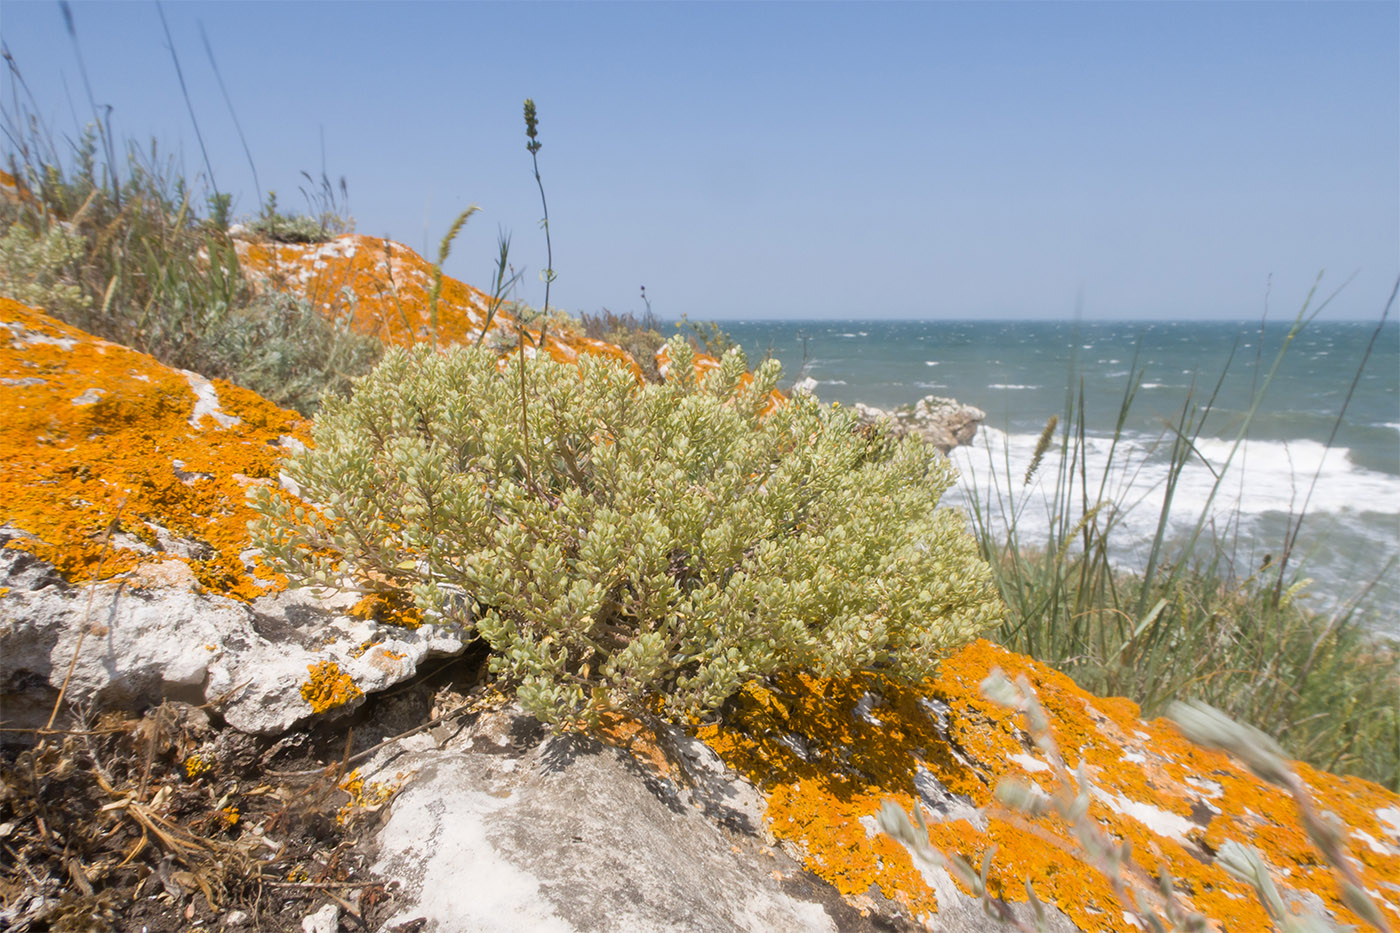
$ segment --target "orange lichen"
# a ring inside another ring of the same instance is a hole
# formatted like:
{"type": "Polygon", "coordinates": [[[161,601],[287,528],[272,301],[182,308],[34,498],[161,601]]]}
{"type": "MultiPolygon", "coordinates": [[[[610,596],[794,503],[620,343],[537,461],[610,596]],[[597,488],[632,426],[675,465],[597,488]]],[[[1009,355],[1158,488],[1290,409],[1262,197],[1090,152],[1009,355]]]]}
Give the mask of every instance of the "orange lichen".
{"type": "MultiPolygon", "coordinates": [[[[409,247],[386,240],[359,235],[344,235],[322,244],[276,244],[238,240],[236,245],[243,268],[278,290],[300,295],[324,314],[348,314],[350,326],[358,332],[378,337],[386,345],[409,346],[434,339],[429,296],[433,286],[433,266],[409,247]]],[[[513,339],[519,326],[515,317],[503,307],[488,319],[489,296],[451,277],[443,276],[438,302],[436,339],[440,345],[475,342],[484,330],[513,339]]],[[[629,353],[604,341],[546,330],[543,347],[556,362],[575,362],[581,353],[607,357],[628,366],[640,382],[643,373],[629,353]]],[[[530,355],[541,340],[539,328],[524,327],[530,355]]]]}
{"type": "Polygon", "coordinates": [[[192,779],[209,771],[212,767],[199,754],[192,754],[184,760],[184,769],[188,777],[192,779]]]}
{"type": "Polygon", "coordinates": [[[338,786],[350,796],[349,801],[340,808],[336,818],[338,823],[344,824],[350,822],[359,813],[377,811],[400,789],[405,779],[405,775],[399,772],[392,781],[372,781],[366,782],[356,768],[338,786]]]}
{"type": "Polygon", "coordinates": [[[595,737],[613,746],[626,750],[633,759],[659,777],[674,781],[680,780],[677,766],[668,754],[666,741],[658,736],[653,726],[633,716],[613,711],[599,713],[597,726],[592,733],[595,737]]]}
{"type": "Polygon", "coordinates": [[[363,597],[348,611],[351,616],[383,624],[387,624],[409,629],[418,629],[423,623],[421,610],[412,604],[410,595],[397,591],[375,591],[363,597]]]}
{"type": "MultiPolygon", "coordinates": [[[[1024,900],[1024,882],[1086,929],[1133,930],[1103,873],[1085,863],[1070,828],[1056,816],[1031,820],[995,805],[991,794],[1002,777],[1016,777],[1050,791],[1053,779],[1014,714],[982,698],[978,686],[994,667],[1031,681],[1070,769],[1082,763],[1096,794],[1088,813],[1112,839],[1131,841],[1141,879],[1151,887],[1161,859],[1187,905],[1231,929],[1265,929],[1269,921],[1253,892],[1214,864],[1214,853],[1227,838],[1257,847],[1277,872],[1280,889],[1315,894],[1340,923],[1359,921],[1344,904],[1332,873],[1309,843],[1292,800],[1221,755],[1191,744],[1164,720],[1141,721],[1134,703],[1092,697],[1063,675],[984,641],[974,643],[943,663],[938,678],[912,688],[870,673],[836,681],[794,676],[744,690],[725,726],[707,726],[699,733],[729,765],[753,779],[765,793],[772,832],[802,854],[808,867],[858,904],[872,888],[921,916],[937,910],[937,899],[905,850],[874,830],[874,816],[887,798],[908,810],[918,804],[927,775],[964,800],[966,812],[980,807],[985,827],[975,827],[956,810],[942,822],[930,822],[931,843],[946,852],[958,852],[975,866],[995,844],[988,888],[1007,900],[1024,900]]],[[[1321,808],[1335,812],[1350,829],[1379,840],[1389,838],[1376,811],[1400,805],[1400,798],[1367,781],[1325,774],[1297,765],[1321,808]]],[[[1348,839],[1365,886],[1392,902],[1400,884],[1400,858],[1348,839]]],[[[1400,909],[1387,905],[1392,920],[1400,920],[1400,909]]]]}
{"type": "Polygon", "coordinates": [[[21,532],[7,546],[25,549],[52,563],[72,582],[114,576],[141,565],[178,559],[188,563],[200,585],[215,593],[248,600],[278,583],[278,579],[250,571],[239,556],[249,545],[247,525],[254,515],[245,498],[249,484],[274,482],[283,437],[306,438],[306,422],[251,392],[221,380],[208,381],[165,367],[147,355],[96,338],[16,302],[0,298],[0,408],[7,413],[0,434],[0,520],[21,532]],[[159,550],[162,539],[187,542],[179,553],[159,550]]]}
{"type": "Polygon", "coordinates": [[[350,676],[341,671],[334,661],[323,661],[307,666],[311,678],[300,687],[301,696],[310,704],[313,713],[319,714],[344,705],[363,696],[363,692],[350,676]]]}
{"type": "Polygon", "coordinates": [[[10,173],[0,170],[0,199],[37,208],[41,205],[38,200],[23,183],[10,173]]]}

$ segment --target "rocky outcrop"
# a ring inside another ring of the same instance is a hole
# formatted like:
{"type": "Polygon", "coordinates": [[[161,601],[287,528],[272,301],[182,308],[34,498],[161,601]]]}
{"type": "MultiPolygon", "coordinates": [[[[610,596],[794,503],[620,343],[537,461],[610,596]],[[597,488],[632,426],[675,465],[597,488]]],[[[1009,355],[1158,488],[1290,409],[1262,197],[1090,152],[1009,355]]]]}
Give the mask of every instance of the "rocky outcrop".
{"type": "MultiPolygon", "coordinates": [[[[796,677],[744,692],[723,725],[705,726],[698,734],[730,765],[763,789],[770,831],[852,903],[873,910],[886,898],[938,930],[951,892],[960,888],[946,871],[916,863],[898,843],[878,832],[877,814],[887,799],[909,812],[923,810],[934,847],[988,868],[988,890],[1010,902],[1025,902],[1028,882],[1042,903],[1053,905],[1083,930],[1136,930],[1109,872],[1081,849],[1081,828],[1051,814],[1034,820],[997,803],[993,793],[1004,778],[1016,778],[1049,795],[1057,790],[1054,766],[1038,751],[1020,717],[984,698],[979,685],[996,669],[1034,689],[1069,770],[1079,772],[1086,818],[1115,845],[1128,844],[1135,860],[1122,876],[1143,883],[1142,910],[1160,914],[1162,900],[1151,893],[1168,873],[1185,910],[1197,911],[1228,929],[1267,930],[1271,923],[1255,891],[1223,869],[1219,853],[1230,841],[1258,847],[1285,898],[1345,924],[1360,921],[1347,905],[1338,877],[1310,842],[1293,798],[1220,753],[1193,745],[1165,720],[1144,721],[1131,701],[1093,697],[1058,672],[982,640],[944,662],[938,677],[915,689],[872,675],[836,680],[796,677]]],[[[1400,797],[1362,779],[1334,776],[1297,763],[1296,770],[1316,802],[1345,825],[1344,845],[1367,893],[1394,925],[1400,918],[1400,797]]]]}
{"type": "MultiPolygon", "coordinates": [[[[938,678],[912,688],[869,674],[834,680],[794,677],[748,688],[728,705],[724,719],[684,734],[616,720],[597,738],[550,733],[503,702],[405,723],[386,687],[413,679],[426,659],[463,650],[461,639],[348,597],[288,588],[248,547],[246,489],[279,483],[277,458],[306,435],[300,419],[237,387],[164,368],[148,357],[93,338],[13,302],[0,302],[0,483],[0,688],[7,728],[42,722],[66,682],[65,699],[102,707],[138,707],[169,698],[207,706],[232,730],[273,735],[360,709],[342,762],[360,769],[339,786],[379,819],[370,862],[393,902],[379,929],[729,930],[987,929],[981,905],[960,879],[920,861],[881,830],[877,815],[887,799],[926,818],[931,845],[987,868],[988,890],[1028,921],[1027,882],[1056,929],[1136,930],[1126,911],[1160,912],[1151,894],[1169,874],[1180,902],[1228,929],[1264,929],[1270,921],[1253,890],[1221,867],[1231,842],[1257,846],[1285,899],[1342,923],[1358,923],[1331,869],[1312,847],[1292,798],[1220,754],[1191,744],[1163,720],[1146,721],[1128,701],[1093,697],[1042,665],[979,641],[943,663],[938,678]],[[1082,818],[1133,855],[1118,878],[1078,850],[1083,824],[1010,812],[993,799],[999,781],[1012,776],[1052,794],[1062,773],[1032,742],[1020,717],[984,699],[978,687],[995,668],[1023,678],[1036,693],[1083,802],[1082,818]],[[1136,905],[1123,903],[1122,876],[1146,893],[1136,905]]],[[[1363,890],[1394,926],[1400,915],[1400,798],[1371,783],[1295,766],[1312,799],[1343,826],[1341,844],[1363,890]]],[[[359,928],[329,908],[306,919],[316,929],[359,928]]],[[[345,903],[356,904],[358,879],[336,883],[345,903]]]]}
{"type": "Polygon", "coordinates": [[[67,701],[139,708],[167,698],[213,703],[239,730],[261,733],[281,731],[317,713],[357,707],[364,695],[410,678],[424,659],[462,651],[462,638],[440,630],[380,625],[367,619],[377,607],[303,591],[285,592],[286,579],[262,567],[249,542],[247,489],[277,483],[279,455],[306,438],[303,419],[238,386],[167,368],[150,357],[93,337],[25,306],[0,298],[0,476],[0,699],[10,728],[43,724],[58,689],[67,681],[67,701]]]}
{"type": "MultiPolygon", "coordinates": [[[[517,320],[512,302],[503,302],[492,311],[490,295],[446,275],[442,278],[435,323],[430,301],[434,276],[433,265],[409,248],[393,241],[348,233],[322,243],[287,244],[241,239],[234,240],[243,269],[270,288],[295,294],[329,317],[346,316],[355,331],[378,337],[384,344],[406,346],[435,338],[441,344],[506,341],[513,345],[522,329],[526,337],[526,356],[534,356],[542,333],[536,322],[517,320]]],[[[576,361],[580,353],[606,357],[628,365],[640,380],[642,372],[630,355],[613,344],[590,338],[553,322],[545,329],[544,346],[552,358],[562,362],[576,361]]]]}
{"type": "MultiPolygon", "coordinates": [[[[433,339],[433,325],[429,299],[433,284],[433,266],[413,250],[392,241],[348,233],[319,244],[280,244],[239,238],[234,241],[243,267],[266,286],[297,295],[328,316],[345,315],[356,331],[378,337],[384,344],[406,346],[433,339]]],[[[438,301],[437,340],[443,344],[486,341],[488,345],[514,346],[521,328],[526,336],[526,356],[534,356],[542,332],[536,322],[516,320],[514,302],[503,302],[493,312],[491,297],[466,283],[444,276],[438,301]]],[[[631,355],[615,345],[583,335],[566,322],[555,319],[544,331],[544,347],[555,361],[574,362],[582,354],[611,358],[629,367],[640,381],[643,372],[631,355]]],[[[719,368],[718,358],[697,352],[694,367],[698,379],[719,368]]],[[[664,344],[656,349],[656,363],[663,376],[669,369],[669,354],[664,344]]],[[[780,404],[785,396],[774,391],[770,404],[780,404]]],[[[753,377],[745,373],[740,382],[747,385],[753,377]]]]}
{"type": "Polygon", "coordinates": [[[23,551],[5,547],[0,552],[0,701],[9,727],[43,727],[60,689],[67,704],[141,710],[169,698],[211,708],[235,729],[251,734],[279,734],[318,714],[337,715],[354,711],[370,695],[412,678],[426,660],[460,653],[466,644],[460,635],[440,628],[383,625],[354,616],[356,597],[293,589],[264,595],[247,602],[197,591],[186,565],[174,560],[167,565],[181,569],[165,579],[151,576],[151,564],[117,578],[80,588],[66,585],[52,567],[23,551]]]}
{"type": "MultiPolygon", "coordinates": [[[[901,904],[875,895],[857,906],[805,869],[769,831],[762,797],[748,780],[727,767],[707,745],[672,727],[659,732],[632,720],[614,719],[596,737],[550,733],[509,704],[496,704],[439,736],[417,735],[381,752],[356,774],[362,786],[393,789],[372,845],[375,867],[384,877],[402,880],[394,915],[385,924],[419,922],[423,930],[696,931],[862,931],[918,929],[917,922],[901,904]]],[[[949,887],[937,929],[970,933],[986,929],[978,900],[949,887]]],[[[1075,929],[1051,907],[1052,931],[1075,929]]]]}
{"type": "Polygon", "coordinates": [[[945,455],[955,447],[971,443],[986,416],[982,410],[960,403],[954,399],[929,395],[912,404],[887,411],[858,403],[854,406],[862,421],[868,423],[883,422],[889,424],[898,435],[913,434],[922,437],[945,455]]]}
{"type": "Polygon", "coordinates": [[[167,367],[147,355],[101,340],[13,301],[0,298],[0,470],[0,524],[12,528],[8,547],[27,550],[55,565],[67,580],[105,579],[143,567],[165,566],[164,573],[187,573],[208,591],[246,600],[283,584],[279,577],[260,568],[248,549],[247,523],[255,517],[245,498],[249,487],[276,483],[280,454],[307,439],[305,420],[236,385],[167,367]]]}
{"type": "Polygon", "coordinates": [[[376,872],[403,882],[390,924],[420,921],[424,932],[462,930],[641,931],[805,931],[873,930],[877,927],[763,838],[761,799],[745,781],[735,779],[703,744],[679,737],[688,767],[661,771],[625,749],[576,734],[548,735],[536,721],[508,707],[487,712],[440,746],[426,736],[405,741],[383,768],[364,768],[365,779],[393,782],[407,772],[373,841],[376,872]]]}

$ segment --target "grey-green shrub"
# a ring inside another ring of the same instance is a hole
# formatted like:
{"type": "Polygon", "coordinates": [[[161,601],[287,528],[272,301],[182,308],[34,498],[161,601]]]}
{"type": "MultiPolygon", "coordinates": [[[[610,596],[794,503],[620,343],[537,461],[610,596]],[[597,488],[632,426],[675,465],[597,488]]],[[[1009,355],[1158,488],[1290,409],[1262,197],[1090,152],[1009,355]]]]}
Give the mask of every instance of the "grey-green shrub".
{"type": "Polygon", "coordinates": [[[313,447],[289,462],[287,471],[313,509],[262,489],[253,534],[272,561],[298,580],[409,594],[427,622],[462,626],[483,636],[493,649],[493,668],[516,682],[522,705],[545,721],[592,721],[601,709],[628,709],[683,717],[715,709],[745,682],[794,668],[835,675],[875,666],[912,680],[929,675],[941,658],[999,621],[1001,605],[962,514],[935,508],[954,471],[919,442],[859,432],[852,413],[799,397],[765,414],[779,366],[768,362],[745,384],[745,358],[735,349],[697,386],[688,344],[671,342],[675,376],[669,384],[641,384],[614,362],[585,357],[577,366],[533,358],[525,362],[530,431],[521,438],[519,359],[504,362],[481,348],[391,350],[348,400],[328,400],[316,419],[313,447]]]}
{"type": "Polygon", "coordinates": [[[164,315],[153,319],[151,330],[176,322],[178,326],[161,335],[165,363],[226,379],[251,389],[279,405],[312,415],[325,394],[348,395],[354,377],[366,374],[380,357],[384,348],[377,338],[354,331],[350,324],[355,299],[348,289],[334,307],[319,312],[305,298],[272,290],[250,291],[234,306],[223,302],[201,303],[197,300],[171,300],[164,315]]]}
{"type": "Polygon", "coordinates": [[[60,315],[70,310],[85,311],[93,303],[74,278],[73,270],[80,266],[86,245],[84,239],[55,223],[38,235],[22,223],[12,221],[0,241],[0,295],[60,315]]]}

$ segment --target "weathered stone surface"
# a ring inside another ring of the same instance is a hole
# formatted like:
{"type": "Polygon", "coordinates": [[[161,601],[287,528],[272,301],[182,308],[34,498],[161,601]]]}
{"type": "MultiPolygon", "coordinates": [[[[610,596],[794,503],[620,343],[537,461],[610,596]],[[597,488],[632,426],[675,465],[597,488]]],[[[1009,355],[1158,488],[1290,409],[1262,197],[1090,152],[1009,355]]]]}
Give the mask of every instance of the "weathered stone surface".
{"type": "Polygon", "coordinates": [[[953,399],[930,395],[913,404],[886,411],[859,403],[854,406],[861,419],[866,422],[887,421],[898,434],[917,434],[945,454],[957,446],[971,443],[986,416],[982,410],[960,403],[953,399]]]}
{"type": "MultiPolygon", "coordinates": [[[[1138,868],[1128,873],[1146,883],[1145,909],[1157,910],[1154,878],[1165,865],[1186,905],[1232,930],[1269,929],[1269,920],[1252,889],[1225,873],[1216,856],[1227,840],[1252,845],[1263,853],[1286,900],[1312,905],[1340,923],[1359,923],[1344,901],[1337,878],[1309,841],[1293,798],[1222,755],[1191,744],[1164,720],[1144,721],[1131,701],[1092,697],[1060,673],[986,642],[976,642],[943,663],[939,676],[915,689],[873,675],[840,680],[793,677],[744,691],[722,726],[706,726],[700,734],[724,759],[763,789],[771,832],[858,906],[878,892],[939,929],[952,880],[935,885],[895,840],[877,833],[875,818],[884,800],[893,800],[908,812],[923,808],[933,845],[978,866],[991,847],[990,884],[993,894],[1022,903],[1028,878],[1042,901],[1066,913],[1082,930],[1135,930],[1104,873],[1087,863],[1070,826],[1054,815],[1031,821],[994,803],[993,791],[1003,778],[1018,778],[1051,793],[1056,789],[1053,769],[1031,742],[1019,717],[981,697],[979,685],[995,669],[1026,678],[1039,697],[1068,769],[1084,767],[1089,817],[1115,844],[1130,842],[1138,868]]],[[[1400,796],[1362,779],[1334,776],[1299,763],[1294,766],[1320,809],[1333,812],[1346,828],[1344,843],[1365,888],[1393,925],[1400,916],[1400,796]]]]}
{"type": "Polygon", "coordinates": [[[65,700],[135,707],[168,698],[205,702],[222,698],[228,722],[249,732],[281,731],[316,712],[359,705],[362,695],[410,678],[424,658],[459,652],[463,640],[442,630],[382,627],[347,614],[353,599],[323,600],[304,592],[283,593],[284,579],[260,567],[248,537],[250,486],[275,484],[281,453],[302,443],[304,420],[237,386],[165,367],[150,357],[94,337],[13,301],[0,299],[0,407],[7,415],[0,432],[0,686],[10,727],[48,718],[40,694],[60,688],[77,653],[65,700]],[[90,590],[67,586],[96,578],[104,582],[90,590]]]}
{"type": "MultiPolygon", "coordinates": [[[[747,782],[724,769],[703,745],[676,735],[681,762],[658,769],[620,749],[577,735],[549,735],[532,719],[509,709],[486,714],[440,749],[425,737],[408,741],[410,754],[382,756],[384,765],[368,769],[366,779],[401,783],[375,840],[377,873],[400,882],[396,913],[385,926],[423,919],[425,931],[728,931],[800,932],[912,929],[900,906],[884,901],[861,913],[765,841],[756,792],[747,782]]],[[[987,921],[974,901],[954,892],[957,907],[941,917],[943,930],[982,931],[987,921]]]]}
{"type": "Polygon", "coordinates": [[[56,693],[68,678],[66,701],[103,707],[139,708],[169,699],[212,704],[234,728],[251,733],[281,733],[318,712],[354,710],[365,696],[411,678],[424,660],[459,653],[465,644],[457,634],[433,626],[416,629],[379,625],[347,614],[354,597],[321,597],[303,588],[266,595],[248,603],[178,587],[142,587],[127,579],[81,587],[67,586],[47,565],[23,551],[0,546],[0,696],[9,725],[41,726],[56,693]]]}

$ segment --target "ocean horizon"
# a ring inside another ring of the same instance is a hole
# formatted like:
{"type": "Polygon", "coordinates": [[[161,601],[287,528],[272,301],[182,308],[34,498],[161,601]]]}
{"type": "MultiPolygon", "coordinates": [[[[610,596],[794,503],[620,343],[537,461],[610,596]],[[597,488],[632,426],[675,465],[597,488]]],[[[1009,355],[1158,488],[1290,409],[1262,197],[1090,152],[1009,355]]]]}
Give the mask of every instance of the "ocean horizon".
{"type": "Polygon", "coordinates": [[[747,352],[751,366],[769,354],[783,363],[783,386],[810,378],[821,400],[889,409],[935,394],[981,408],[988,416],[974,443],[952,452],[961,480],[943,502],[966,507],[976,495],[985,503],[1009,489],[1025,507],[1017,521],[1023,536],[1044,536],[1048,523],[1045,508],[1058,467],[1053,449],[1027,486],[1022,483],[1038,437],[1051,415],[1062,417],[1071,394],[1084,397],[1090,484],[1095,486],[1121,429],[1105,496],[1121,502],[1115,554],[1125,567],[1139,563],[1151,542],[1161,507],[1171,429],[1188,398],[1211,409],[1174,495],[1171,531],[1184,537],[1204,509],[1241,577],[1280,555],[1287,529],[1304,515],[1289,571],[1313,581],[1299,594],[1303,604],[1323,612],[1335,612],[1363,595],[1358,614],[1376,632],[1400,638],[1400,366],[1400,323],[1368,321],[1313,321],[1292,339],[1237,451],[1234,442],[1293,322],[1223,321],[851,320],[718,322],[747,352]],[[1131,384],[1137,385],[1129,417],[1119,429],[1116,416],[1131,384]]]}

